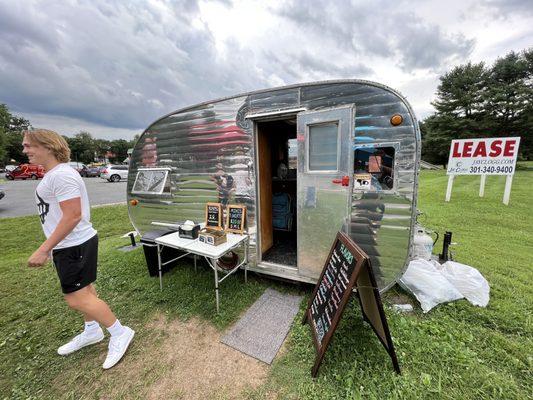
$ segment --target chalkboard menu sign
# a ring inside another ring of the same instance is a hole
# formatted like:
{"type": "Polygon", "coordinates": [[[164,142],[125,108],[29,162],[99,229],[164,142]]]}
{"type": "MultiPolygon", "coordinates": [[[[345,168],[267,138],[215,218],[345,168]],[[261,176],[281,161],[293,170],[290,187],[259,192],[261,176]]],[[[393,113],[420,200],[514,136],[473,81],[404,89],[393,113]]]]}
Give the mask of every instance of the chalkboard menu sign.
{"type": "Polygon", "coordinates": [[[206,215],[206,227],[217,230],[223,230],[222,223],[222,205],[219,203],[206,203],[205,213],[206,215]]]}
{"type": "Polygon", "coordinates": [[[332,246],[321,275],[317,283],[305,314],[303,323],[310,322],[314,343],[318,354],[312,370],[312,376],[315,377],[334,332],[339,322],[354,287],[358,289],[358,296],[364,319],[369,322],[385,347],[392,359],[395,369],[399,374],[399,368],[376,283],[373,275],[368,256],[344,233],[339,231],[332,246]]]}
{"type": "Polygon", "coordinates": [[[344,298],[349,296],[352,284],[350,281],[356,265],[356,258],[353,256],[348,243],[343,243],[343,236],[338,236],[335,245],[332,249],[321,280],[318,289],[311,305],[311,317],[313,326],[316,332],[317,346],[322,347],[326,337],[332,326],[332,322],[338,313],[344,298]]]}
{"type": "Polygon", "coordinates": [[[246,207],[241,205],[228,205],[227,212],[226,231],[242,234],[245,229],[246,207]]]}

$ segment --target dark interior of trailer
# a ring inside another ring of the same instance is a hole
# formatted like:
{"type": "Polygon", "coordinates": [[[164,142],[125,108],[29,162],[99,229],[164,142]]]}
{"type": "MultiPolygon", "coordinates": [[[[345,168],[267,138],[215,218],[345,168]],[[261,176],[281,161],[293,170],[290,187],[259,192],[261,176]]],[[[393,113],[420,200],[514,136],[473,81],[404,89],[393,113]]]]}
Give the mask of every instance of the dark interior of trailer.
{"type": "Polygon", "coordinates": [[[297,161],[296,118],[257,123],[258,177],[259,191],[260,229],[261,257],[262,261],[297,267],[296,206],[297,187],[296,182],[297,161]]]}

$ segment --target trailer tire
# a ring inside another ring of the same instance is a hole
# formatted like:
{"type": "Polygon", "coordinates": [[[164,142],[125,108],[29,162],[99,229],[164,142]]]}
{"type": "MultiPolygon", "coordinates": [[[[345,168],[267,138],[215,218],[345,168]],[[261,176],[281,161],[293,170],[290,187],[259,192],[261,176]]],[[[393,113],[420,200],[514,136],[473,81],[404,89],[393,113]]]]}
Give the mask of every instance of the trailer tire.
{"type": "Polygon", "coordinates": [[[30,176],[31,181],[32,180],[37,180],[38,179],[37,175],[33,174],[30,176]]]}

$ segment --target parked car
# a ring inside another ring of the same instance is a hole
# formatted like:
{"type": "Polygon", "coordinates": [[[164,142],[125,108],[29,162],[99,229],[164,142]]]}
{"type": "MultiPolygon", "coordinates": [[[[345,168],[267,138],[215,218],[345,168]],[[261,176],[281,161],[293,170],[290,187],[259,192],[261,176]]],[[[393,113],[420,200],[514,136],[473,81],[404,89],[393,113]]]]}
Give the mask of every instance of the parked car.
{"type": "Polygon", "coordinates": [[[23,180],[28,179],[37,180],[35,179],[43,178],[45,173],[43,165],[29,164],[21,164],[13,170],[5,173],[8,180],[21,179],[23,180]]]}
{"type": "Polygon", "coordinates": [[[78,171],[82,177],[99,177],[101,174],[101,167],[92,167],[86,166],[84,165],[81,170],[78,171]]]}
{"type": "Polygon", "coordinates": [[[87,167],[86,165],[80,162],[74,161],[70,161],[68,164],[77,171],[81,174],[81,171],[87,167]]]}
{"type": "Polygon", "coordinates": [[[5,165],[5,167],[0,167],[0,173],[4,173],[6,174],[11,171],[15,169],[18,166],[14,165],[5,165]]]}
{"type": "Polygon", "coordinates": [[[128,165],[107,165],[102,171],[100,177],[109,181],[110,182],[118,182],[122,179],[127,180],[128,176],[128,165]]]}

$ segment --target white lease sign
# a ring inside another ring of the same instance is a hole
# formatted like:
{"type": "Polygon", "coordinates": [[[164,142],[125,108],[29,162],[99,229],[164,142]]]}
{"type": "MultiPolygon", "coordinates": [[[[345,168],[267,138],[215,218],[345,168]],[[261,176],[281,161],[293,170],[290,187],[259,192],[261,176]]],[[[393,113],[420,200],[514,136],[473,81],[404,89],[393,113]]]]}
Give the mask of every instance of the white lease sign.
{"type": "Polygon", "coordinates": [[[480,196],[484,196],[484,190],[486,175],[507,175],[503,201],[507,205],[509,201],[512,179],[516,165],[520,137],[505,137],[503,138],[465,139],[452,141],[450,151],[447,173],[449,176],[448,186],[446,196],[446,201],[450,200],[453,181],[455,175],[481,175],[480,196]]]}

